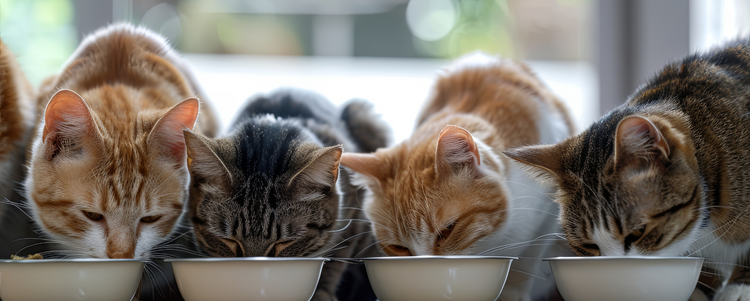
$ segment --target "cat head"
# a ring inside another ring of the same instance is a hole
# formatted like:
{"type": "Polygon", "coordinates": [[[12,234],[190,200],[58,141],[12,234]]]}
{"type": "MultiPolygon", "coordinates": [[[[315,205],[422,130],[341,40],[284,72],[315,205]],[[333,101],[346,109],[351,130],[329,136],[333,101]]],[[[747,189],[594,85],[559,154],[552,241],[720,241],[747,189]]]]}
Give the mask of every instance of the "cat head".
{"type": "Polygon", "coordinates": [[[555,145],[532,146],[506,151],[506,155],[527,165],[531,171],[542,179],[555,184],[559,189],[556,201],[561,207],[560,218],[568,243],[577,254],[586,256],[599,255],[615,256],[620,255],[646,255],[669,256],[683,255],[695,238],[695,234],[703,219],[704,194],[695,154],[686,119],[681,113],[644,114],[624,111],[616,112],[596,123],[583,133],[555,145]]]}
{"type": "MultiPolygon", "coordinates": [[[[187,180],[186,153],[182,128],[192,128],[198,115],[199,103],[195,98],[185,100],[169,109],[148,113],[126,110],[111,112],[92,110],[82,96],[70,90],[61,90],[53,96],[46,107],[43,119],[34,141],[29,175],[25,184],[27,195],[36,223],[49,235],[65,246],[73,257],[117,258],[148,258],[150,249],[170,235],[183,211],[183,205],[187,197],[187,180]],[[134,124],[122,120],[138,120],[134,124]]],[[[116,93],[105,89],[91,91],[83,96],[105,102],[126,95],[127,91],[116,93]]]]}
{"type": "Polygon", "coordinates": [[[189,210],[197,242],[206,251],[213,256],[225,257],[278,256],[307,256],[321,249],[327,242],[338,214],[339,198],[336,186],[339,170],[339,161],[343,150],[342,146],[322,147],[315,137],[296,122],[265,117],[257,117],[240,124],[233,136],[217,139],[211,139],[186,131],[185,135],[190,161],[191,177],[189,210]]]}
{"type": "Polygon", "coordinates": [[[501,182],[502,169],[500,160],[483,144],[463,128],[447,124],[435,139],[426,139],[412,142],[408,141],[388,149],[381,149],[371,154],[344,153],[341,164],[358,173],[360,181],[368,187],[368,196],[364,206],[368,217],[372,222],[374,234],[386,254],[393,256],[422,255],[446,255],[467,254],[473,251],[471,246],[480,239],[492,233],[502,225],[506,218],[507,190],[501,182]]]}

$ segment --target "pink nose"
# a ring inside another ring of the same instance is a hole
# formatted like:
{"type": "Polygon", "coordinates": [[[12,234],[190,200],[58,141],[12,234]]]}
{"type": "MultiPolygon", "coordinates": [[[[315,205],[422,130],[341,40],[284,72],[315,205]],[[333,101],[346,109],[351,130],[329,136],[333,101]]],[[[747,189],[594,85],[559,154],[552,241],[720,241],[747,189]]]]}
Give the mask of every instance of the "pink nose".
{"type": "Polygon", "coordinates": [[[108,257],[113,259],[118,258],[133,258],[135,249],[135,240],[132,235],[121,233],[112,233],[108,238],[106,251],[108,257]]]}
{"type": "Polygon", "coordinates": [[[132,259],[134,256],[134,251],[133,249],[125,250],[113,250],[108,248],[107,250],[107,254],[109,258],[114,259],[132,259]]]}

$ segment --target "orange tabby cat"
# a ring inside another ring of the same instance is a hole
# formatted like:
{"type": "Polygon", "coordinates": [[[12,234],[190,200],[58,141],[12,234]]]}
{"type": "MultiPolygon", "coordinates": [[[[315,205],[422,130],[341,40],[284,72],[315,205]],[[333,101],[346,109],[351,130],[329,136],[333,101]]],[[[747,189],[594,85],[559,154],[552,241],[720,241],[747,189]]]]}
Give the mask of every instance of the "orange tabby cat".
{"type": "Polygon", "coordinates": [[[205,106],[201,108],[203,118],[196,122],[199,110],[198,89],[186,68],[164,39],[145,29],[122,24],[105,28],[86,38],[68,61],[59,75],[44,82],[39,100],[40,106],[46,106],[39,120],[29,167],[30,173],[25,183],[27,197],[34,219],[46,234],[59,241],[68,251],[66,255],[76,257],[119,258],[148,258],[150,249],[170,235],[182,213],[187,196],[188,176],[183,128],[193,129],[211,137],[215,134],[216,126],[205,106]]]}
{"type": "MultiPolygon", "coordinates": [[[[22,181],[24,174],[25,151],[27,143],[31,135],[34,123],[34,94],[33,89],[20,69],[13,54],[0,40],[0,202],[8,201],[12,204],[20,204],[21,198],[16,191],[18,182],[22,181]]],[[[20,211],[6,204],[0,204],[0,258],[7,258],[28,243],[28,241],[22,242],[16,241],[20,238],[34,236],[27,217],[20,211]]]]}
{"type": "MultiPolygon", "coordinates": [[[[340,163],[364,176],[359,179],[370,189],[364,205],[377,239],[388,255],[433,255],[484,254],[542,257],[549,253],[547,246],[535,247],[530,242],[541,236],[559,232],[559,226],[552,214],[557,211],[544,194],[547,190],[528,178],[500,152],[511,147],[561,140],[573,133],[572,123],[562,103],[522,63],[479,55],[473,55],[460,60],[438,79],[433,93],[418,120],[418,127],[409,139],[391,148],[379,150],[373,154],[344,153],[340,163]]],[[[532,282],[520,274],[508,282],[502,296],[504,300],[528,299],[532,282]]],[[[514,263],[514,269],[531,274],[539,274],[541,264],[538,260],[514,263]]],[[[552,280],[542,285],[549,289],[552,280]]]]}

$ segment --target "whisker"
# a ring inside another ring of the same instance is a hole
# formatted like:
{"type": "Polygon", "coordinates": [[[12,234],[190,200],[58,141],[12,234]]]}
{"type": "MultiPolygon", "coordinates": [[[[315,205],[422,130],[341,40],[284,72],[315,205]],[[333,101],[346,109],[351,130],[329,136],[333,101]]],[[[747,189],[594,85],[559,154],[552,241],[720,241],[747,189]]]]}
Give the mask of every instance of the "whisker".
{"type": "Polygon", "coordinates": [[[543,277],[526,272],[515,269],[510,269],[510,271],[512,271],[527,275],[532,277],[546,281],[548,281],[548,279],[543,277]]]}
{"type": "MultiPolygon", "coordinates": [[[[340,229],[336,230],[331,230],[327,232],[331,233],[340,232],[345,230],[351,225],[352,221],[353,220],[349,220],[347,224],[347,225],[340,229]]],[[[339,221],[338,219],[337,221],[339,221]]]]}
{"type": "Polygon", "coordinates": [[[30,211],[31,209],[28,204],[24,204],[16,202],[10,201],[10,200],[6,198],[2,198],[1,200],[0,198],[0,204],[3,204],[13,206],[23,213],[23,214],[31,220],[33,220],[32,216],[26,211],[28,210],[30,211]]]}
{"type": "MultiPolygon", "coordinates": [[[[483,255],[501,250],[505,250],[506,247],[511,246],[522,246],[525,244],[532,243],[539,240],[545,240],[542,238],[553,235],[557,237],[562,233],[549,233],[537,237],[531,240],[520,242],[512,243],[496,247],[494,247],[479,253],[476,255],[483,255]]],[[[545,239],[548,240],[550,239],[545,239]]]]}
{"type": "Polygon", "coordinates": [[[532,190],[538,193],[543,195],[549,199],[549,200],[554,202],[556,200],[548,196],[549,192],[543,191],[541,191],[535,187],[525,184],[521,182],[509,180],[505,180],[500,182],[505,183],[506,183],[519,185],[532,190]]]}
{"type": "Polygon", "coordinates": [[[355,255],[353,258],[359,258],[360,253],[361,254],[369,248],[373,246],[378,244],[379,242],[377,241],[369,245],[361,250],[356,254],[355,255]]]}
{"type": "Polygon", "coordinates": [[[715,291],[717,290],[712,287],[700,281],[697,281],[698,284],[702,285],[707,288],[713,291],[713,292],[717,292],[715,291]]]}
{"type": "Polygon", "coordinates": [[[372,233],[372,231],[366,231],[350,236],[350,237],[345,239],[326,250],[315,253],[313,254],[317,254],[319,255],[313,255],[313,257],[321,256],[320,255],[320,254],[327,253],[331,250],[346,242],[347,241],[356,237],[370,233],[372,233]]]}

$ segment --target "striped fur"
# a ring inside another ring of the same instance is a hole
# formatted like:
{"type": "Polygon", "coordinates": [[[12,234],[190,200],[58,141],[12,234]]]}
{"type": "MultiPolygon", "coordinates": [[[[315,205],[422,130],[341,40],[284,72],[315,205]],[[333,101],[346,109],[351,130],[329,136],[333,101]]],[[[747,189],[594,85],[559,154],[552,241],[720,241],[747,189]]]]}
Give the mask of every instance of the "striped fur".
{"type": "Polygon", "coordinates": [[[198,91],[188,71],[162,38],[144,29],[122,24],[105,28],[86,38],[65,65],[61,73],[45,81],[38,99],[40,111],[25,188],[34,219],[44,232],[61,243],[61,247],[68,249],[62,254],[74,257],[149,259],[151,248],[169,237],[181,215],[187,198],[188,175],[182,129],[194,127],[210,136],[217,130],[207,106],[202,107],[202,118],[196,122],[199,108],[198,91]]]}
{"type": "MultiPolygon", "coordinates": [[[[366,212],[373,223],[373,230],[382,248],[390,255],[445,255],[476,254],[486,251],[491,255],[505,255],[543,258],[549,249],[547,245],[531,243],[535,238],[559,231],[554,219],[540,212],[556,211],[555,206],[545,201],[545,188],[524,177],[507,158],[500,156],[500,152],[512,147],[563,139],[573,133],[572,123],[563,105],[523,63],[477,54],[461,59],[444,71],[437,81],[433,93],[418,119],[418,127],[409,139],[391,148],[379,150],[372,154],[343,154],[342,164],[358,173],[361,183],[369,188],[365,203],[366,212]],[[519,245],[513,248],[501,248],[515,243],[519,245]]],[[[554,286],[552,281],[537,282],[538,286],[533,289],[534,281],[528,276],[542,274],[541,261],[531,259],[514,262],[514,268],[520,273],[512,272],[502,296],[503,300],[526,300],[546,294],[554,286]]]]}
{"type": "MultiPolygon", "coordinates": [[[[388,128],[370,113],[369,104],[360,100],[348,103],[340,111],[322,96],[308,91],[289,89],[282,89],[267,95],[254,98],[243,109],[233,131],[226,138],[210,139],[186,132],[192,179],[190,190],[190,214],[197,242],[209,255],[221,257],[262,256],[327,256],[343,258],[380,255],[377,248],[369,248],[374,242],[360,203],[365,191],[351,185],[348,171],[338,168],[343,148],[352,152],[362,147],[360,143],[353,143],[348,129],[355,128],[365,132],[388,128]]],[[[336,300],[338,284],[347,265],[340,262],[326,263],[313,300],[336,300]]],[[[363,287],[338,294],[342,300],[373,300],[374,296],[366,280],[363,287]]],[[[363,145],[369,147],[388,140],[388,134],[382,132],[363,145]]],[[[367,279],[359,265],[352,265],[347,272],[352,276],[367,279]]],[[[357,137],[363,142],[371,137],[357,137]]]]}
{"type": "Polygon", "coordinates": [[[735,275],[726,288],[717,293],[716,300],[738,300],[736,296],[750,296],[750,284],[746,270],[750,257],[750,142],[750,43],[741,41],[707,53],[694,55],[667,66],[654,78],[634,93],[627,102],[600,119],[579,135],[552,146],[536,146],[509,151],[507,155],[529,165],[532,171],[554,182],[560,188],[556,200],[561,206],[560,219],[570,246],[580,255],[690,255],[703,256],[722,263],[716,267],[728,280],[733,264],[738,264],[735,275]]]}

